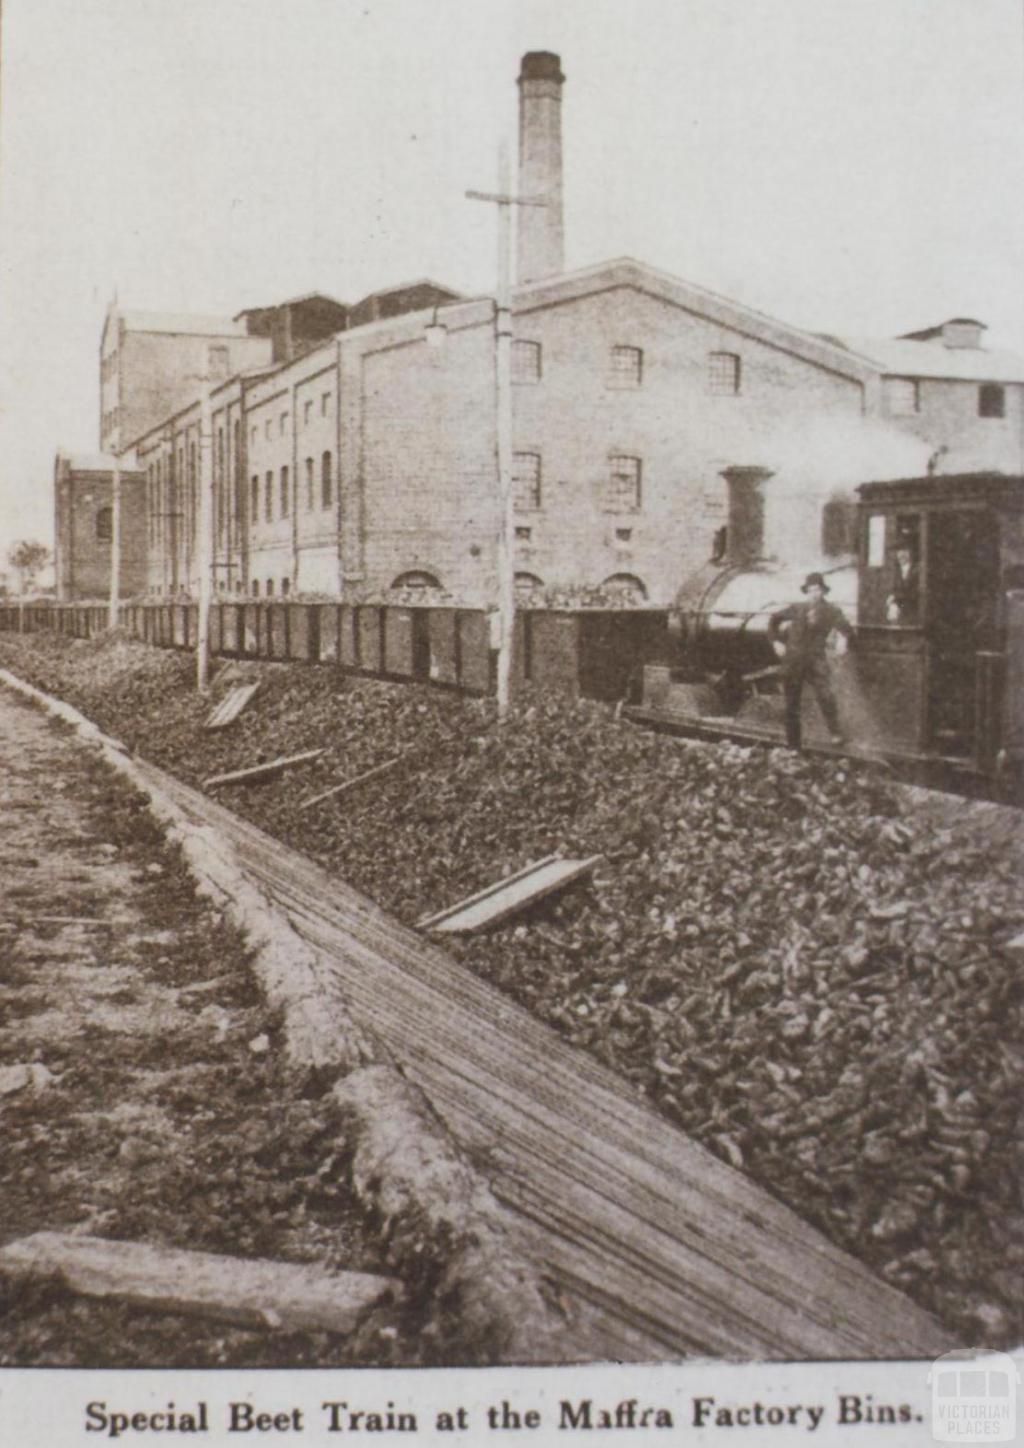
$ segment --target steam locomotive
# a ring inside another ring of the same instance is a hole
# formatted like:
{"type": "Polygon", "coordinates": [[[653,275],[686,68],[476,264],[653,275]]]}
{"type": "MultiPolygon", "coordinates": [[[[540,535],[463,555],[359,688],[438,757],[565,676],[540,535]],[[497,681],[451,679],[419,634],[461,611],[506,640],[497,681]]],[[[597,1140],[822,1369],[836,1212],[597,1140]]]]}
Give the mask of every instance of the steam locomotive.
{"type": "MultiPolygon", "coordinates": [[[[833,677],[849,753],[884,761],[904,777],[929,785],[1021,803],[1024,786],[1024,478],[990,472],[867,482],[857,489],[855,561],[836,564],[826,572],[831,597],[857,625],[856,647],[833,661],[833,677]]],[[[671,617],[673,657],[645,665],[638,696],[624,707],[628,718],[695,736],[777,744],[785,739],[780,672],[768,638],[768,619],[797,596],[806,567],[727,555],[700,568],[680,588],[671,617]]],[[[810,749],[832,752],[813,698],[804,697],[804,737],[810,749]]]]}

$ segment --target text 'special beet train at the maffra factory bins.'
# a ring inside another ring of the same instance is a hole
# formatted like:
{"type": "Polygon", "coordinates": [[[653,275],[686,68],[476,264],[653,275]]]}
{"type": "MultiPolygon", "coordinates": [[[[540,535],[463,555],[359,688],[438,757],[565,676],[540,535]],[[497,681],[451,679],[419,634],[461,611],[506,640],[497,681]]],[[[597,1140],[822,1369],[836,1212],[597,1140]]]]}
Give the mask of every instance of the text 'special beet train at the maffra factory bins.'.
{"type": "MultiPolygon", "coordinates": [[[[846,752],[885,761],[905,776],[926,783],[1021,803],[1024,786],[1024,478],[990,472],[866,482],[859,489],[856,562],[823,571],[829,598],[855,626],[853,647],[847,651],[833,633],[828,642],[829,668],[843,739],[835,741],[810,689],[802,692],[803,747],[846,752]]],[[[625,714],[639,721],[706,737],[780,743],[784,740],[784,669],[772,648],[771,619],[796,601],[816,560],[778,562],[759,557],[762,542],[750,496],[739,496],[731,508],[729,525],[716,540],[715,557],[682,583],[671,618],[672,649],[663,662],[646,664],[625,714]]],[[[742,479],[746,492],[756,498],[757,480],[742,479]]]]}

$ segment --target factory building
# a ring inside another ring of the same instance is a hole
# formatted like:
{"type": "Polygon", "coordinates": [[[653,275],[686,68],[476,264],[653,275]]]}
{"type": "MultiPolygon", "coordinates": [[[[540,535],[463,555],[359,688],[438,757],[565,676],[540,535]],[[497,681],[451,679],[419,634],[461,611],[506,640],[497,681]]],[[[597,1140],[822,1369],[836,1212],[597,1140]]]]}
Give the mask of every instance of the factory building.
{"type": "MultiPolygon", "coordinates": [[[[561,109],[564,78],[558,56],[532,52],[520,72],[520,194],[545,204],[518,207],[517,285],[513,297],[514,551],[519,596],[538,602],[639,602],[668,607],[683,582],[710,560],[791,559],[801,567],[838,567],[851,558],[853,489],[869,478],[989,469],[1018,472],[1024,457],[1024,360],[983,347],[983,324],[964,317],[884,342],[810,334],[628,258],[566,274],[563,264],[561,109]]],[[[493,601],[501,514],[496,486],[495,311],[492,299],[467,300],[431,281],[375,294],[352,306],[318,296],[240,313],[231,324],[247,348],[212,392],[215,578],[218,591],[245,595],[320,594],[354,600],[381,597],[445,598],[477,607],[493,601]]],[[[146,589],[151,595],[197,590],[199,387],[181,376],[164,390],[173,402],[134,434],[126,423],[119,433],[147,484],[146,589]]]]}
{"type": "MultiPolygon", "coordinates": [[[[103,597],[109,592],[113,526],[113,474],[115,459],[108,455],[71,455],[59,451],[56,459],[54,485],[55,515],[55,578],[58,601],[103,597]]],[[[127,469],[121,473],[120,568],[120,594],[127,599],[141,594],[147,587],[146,556],[147,503],[142,474],[127,469]]]]}

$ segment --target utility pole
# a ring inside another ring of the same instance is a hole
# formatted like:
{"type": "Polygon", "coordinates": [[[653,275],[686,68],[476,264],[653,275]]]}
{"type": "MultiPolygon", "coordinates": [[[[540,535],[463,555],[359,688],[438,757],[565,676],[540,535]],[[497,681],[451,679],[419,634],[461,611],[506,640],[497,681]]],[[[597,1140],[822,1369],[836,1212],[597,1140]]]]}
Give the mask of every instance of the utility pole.
{"type": "Polygon", "coordinates": [[[515,599],[513,545],[515,522],[515,503],[512,478],[512,387],[511,372],[513,335],[511,308],[511,206],[516,205],[546,205],[543,199],[518,197],[511,194],[508,146],[502,143],[499,152],[497,193],[466,191],[467,198],[495,203],[498,208],[498,253],[495,322],[496,447],[500,515],[497,551],[497,601],[499,632],[497,692],[498,718],[506,718],[510,699],[515,619],[515,599]]]}
{"type": "Polygon", "coordinates": [[[198,548],[199,590],[197,632],[197,689],[204,693],[209,687],[209,624],[213,577],[213,514],[214,510],[212,466],[212,408],[211,385],[204,381],[200,402],[198,548]]]}
{"type": "Polygon", "coordinates": [[[112,520],[110,583],[110,592],[108,608],[108,630],[117,628],[120,590],[121,534],[121,487],[120,428],[115,429],[113,452],[114,464],[112,478],[111,510],[112,520]]]}

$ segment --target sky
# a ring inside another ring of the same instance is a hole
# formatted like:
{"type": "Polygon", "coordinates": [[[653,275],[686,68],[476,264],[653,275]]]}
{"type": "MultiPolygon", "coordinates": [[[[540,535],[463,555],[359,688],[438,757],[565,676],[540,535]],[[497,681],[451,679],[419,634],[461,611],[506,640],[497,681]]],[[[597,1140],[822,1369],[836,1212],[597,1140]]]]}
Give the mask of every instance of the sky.
{"type": "Polygon", "coordinates": [[[500,141],[515,145],[518,61],[525,50],[553,50],[563,58],[566,266],[571,269],[627,254],[811,331],[886,337],[966,314],[989,323],[988,344],[1024,351],[1024,0],[86,0],[3,0],[0,69],[0,570],[10,541],[31,536],[52,544],[52,475],[55,450],[98,449],[98,348],[105,312],[114,293],[125,308],[228,314],[316,289],[351,303],[375,288],[426,276],[473,295],[494,288],[495,208],[464,199],[466,189],[493,187],[500,141]]]}

